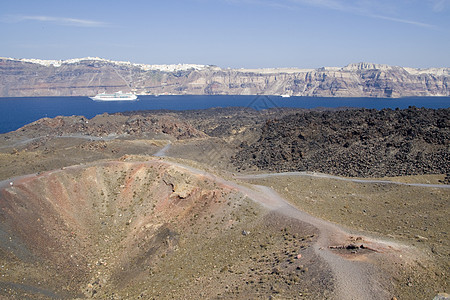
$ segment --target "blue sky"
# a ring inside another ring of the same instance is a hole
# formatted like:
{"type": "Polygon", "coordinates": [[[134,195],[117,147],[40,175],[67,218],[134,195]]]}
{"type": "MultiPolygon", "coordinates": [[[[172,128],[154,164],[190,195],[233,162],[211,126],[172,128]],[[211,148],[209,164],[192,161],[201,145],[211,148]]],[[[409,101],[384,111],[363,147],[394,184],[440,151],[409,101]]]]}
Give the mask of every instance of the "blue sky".
{"type": "Polygon", "coordinates": [[[64,59],[94,56],[110,59],[152,64],[191,63],[206,64],[237,68],[288,67],[315,68],[326,66],[343,66],[355,62],[369,62],[412,67],[450,67],[450,0],[266,0],[169,0],[163,1],[123,0],[38,0],[2,0],[0,15],[0,56],[19,58],[64,59]]]}

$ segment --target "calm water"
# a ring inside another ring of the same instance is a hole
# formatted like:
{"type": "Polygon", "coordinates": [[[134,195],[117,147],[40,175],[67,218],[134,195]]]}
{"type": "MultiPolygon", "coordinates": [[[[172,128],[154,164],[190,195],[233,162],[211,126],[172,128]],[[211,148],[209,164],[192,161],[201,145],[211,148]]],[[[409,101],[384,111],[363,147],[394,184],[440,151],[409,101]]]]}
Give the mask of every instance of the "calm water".
{"type": "Polygon", "coordinates": [[[80,115],[91,118],[98,114],[140,110],[153,110],[160,109],[179,110],[202,109],[214,107],[251,107],[255,109],[263,109],[271,107],[289,107],[304,108],[327,107],[353,107],[381,109],[386,108],[406,108],[410,106],[433,108],[450,108],[450,97],[415,97],[395,99],[383,98],[336,98],[314,97],[296,97],[284,98],[276,96],[163,96],[156,97],[151,96],[139,96],[139,101],[133,102],[96,102],[86,97],[36,97],[14,98],[0,98],[0,134],[15,130],[24,125],[44,117],[80,115]]]}

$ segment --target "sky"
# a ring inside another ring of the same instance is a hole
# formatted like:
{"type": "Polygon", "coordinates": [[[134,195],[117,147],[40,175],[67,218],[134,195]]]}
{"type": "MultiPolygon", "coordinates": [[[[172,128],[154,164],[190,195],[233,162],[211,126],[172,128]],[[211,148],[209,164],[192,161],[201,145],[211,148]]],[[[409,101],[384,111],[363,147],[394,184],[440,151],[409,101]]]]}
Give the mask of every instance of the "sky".
{"type": "Polygon", "coordinates": [[[237,0],[167,0],[163,1],[143,0],[0,0],[0,57],[52,59],[63,60],[72,58],[93,57],[147,64],[170,64],[187,63],[216,65],[223,68],[259,68],[282,67],[317,68],[328,66],[342,67],[351,63],[367,62],[417,68],[450,67],[450,0],[237,0]]]}

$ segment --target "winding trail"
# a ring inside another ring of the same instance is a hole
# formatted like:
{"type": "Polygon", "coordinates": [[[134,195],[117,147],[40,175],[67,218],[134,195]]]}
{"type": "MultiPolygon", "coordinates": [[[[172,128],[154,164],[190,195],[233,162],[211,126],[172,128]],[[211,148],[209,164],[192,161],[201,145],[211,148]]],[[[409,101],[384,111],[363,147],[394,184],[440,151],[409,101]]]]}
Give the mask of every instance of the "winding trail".
{"type": "MultiPolygon", "coordinates": [[[[264,186],[254,186],[258,191],[247,193],[250,198],[259,202],[263,201],[266,207],[272,205],[272,208],[279,213],[299,220],[315,227],[319,230],[319,238],[313,246],[316,254],[327,262],[333,272],[336,286],[335,287],[336,299],[356,299],[389,299],[389,293],[378,280],[376,268],[369,263],[357,260],[352,260],[348,257],[345,257],[333,252],[330,248],[332,246],[349,244],[354,236],[358,236],[365,247],[369,247],[380,253],[393,250],[400,246],[383,241],[374,240],[345,230],[337,225],[312,216],[305,212],[301,211],[290,204],[271,188],[264,186]]],[[[246,192],[242,188],[238,188],[242,192],[246,192]]]]}
{"type": "Polygon", "coordinates": [[[331,179],[359,183],[366,183],[377,184],[375,183],[384,184],[392,184],[410,186],[424,187],[433,188],[440,188],[449,189],[450,185],[440,184],[430,184],[410,183],[406,183],[394,181],[384,180],[360,179],[343,177],[313,172],[284,172],[282,173],[269,173],[249,175],[239,175],[234,177],[237,179],[262,179],[271,177],[290,176],[297,176],[310,177],[331,179]]]}
{"type": "MultiPolygon", "coordinates": [[[[393,253],[398,257],[402,253],[407,253],[413,250],[405,246],[384,240],[366,237],[356,232],[352,232],[330,222],[312,216],[296,208],[269,187],[249,184],[233,180],[228,180],[208,172],[193,167],[159,158],[154,159],[173,167],[180,168],[197,175],[205,177],[225,186],[231,187],[256,202],[271,210],[286,216],[300,220],[317,228],[319,232],[318,238],[313,246],[314,252],[327,263],[332,271],[335,282],[334,294],[336,299],[348,300],[390,299],[391,296],[385,280],[376,267],[365,258],[366,254],[356,255],[347,255],[334,251],[330,247],[338,245],[345,245],[355,240],[355,235],[360,243],[372,251],[368,255],[389,259],[393,253]]],[[[0,189],[14,189],[16,185],[20,185],[23,180],[32,180],[38,174],[29,174],[0,182],[0,189]]],[[[260,176],[273,176],[270,174],[239,176],[240,179],[263,178],[260,176]]],[[[72,166],[66,168],[85,168],[99,163],[72,166]]],[[[57,172],[64,172],[59,169],[40,174],[39,176],[45,176],[57,172]]],[[[170,143],[159,151],[163,153],[170,147],[170,143]]],[[[112,163],[124,163],[119,161],[112,161],[112,163]]],[[[364,181],[368,182],[379,182],[377,181],[364,181]]]]}

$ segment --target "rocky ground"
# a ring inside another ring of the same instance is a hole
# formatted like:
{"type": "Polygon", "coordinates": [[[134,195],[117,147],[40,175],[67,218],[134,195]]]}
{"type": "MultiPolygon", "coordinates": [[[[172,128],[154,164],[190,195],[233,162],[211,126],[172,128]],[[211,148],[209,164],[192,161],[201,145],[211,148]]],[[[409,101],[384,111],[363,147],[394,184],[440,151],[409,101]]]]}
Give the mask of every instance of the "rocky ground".
{"type": "MultiPolygon", "coordinates": [[[[325,260],[317,245],[323,237],[322,230],[293,216],[254,202],[241,190],[219,178],[235,182],[234,176],[272,171],[307,170],[347,176],[374,177],[408,183],[425,183],[441,185],[448,181],[449,110],[410,109],[395,111],[352,110],[314,111],[279,109],[256,111],[250,108],[238,108],[179,112],[167,111],[106,114],[90,119],[74,116],[40,120],[11,133],[0,135],[0,252],[0,297],[20,299],[77,298],[138,299],[240,299],[244,298],[317,299],[334,298],[345,275],[325,260]],[[188,165],[212,173],[213,177],[180,167],[176,164],[188,165]],[[156,158],[152,155],[166,146],[165,158],[156,158]]],[[[309,176],[274,176],[265,178],[240,180],[240,185],[257,184],[271,187],[296,207],[313,215],[342,225],[360,237],[367,236],[402,244],[408,251],[390,249],[370,254],[371,249],[351,248],[351,244],[363,240],[342,241],[328,250],[377,270],[370,273],[382,285],[383,295],[400,299],[432,299],[438,292],[448,292],[449,225],[447,216],[450,194],[448,188],[353,182],[338,179],[309,176]]]]}
{"type": "Polygon", "coordinates": [[[258,141],[251,143],[244,141],[240,146],[239,152],[233,157],[233,163],[241,170],[300,171],[314,171],[337,175],[363,177],[376,177],[433,174],[446,174],[450,172],[450,111],[446,109],[436,110],[411,108],[404,110],[353,110],[334,112],[316,112],[293,114],[277,119],[268,120],[263,126],[258,141]]]}

